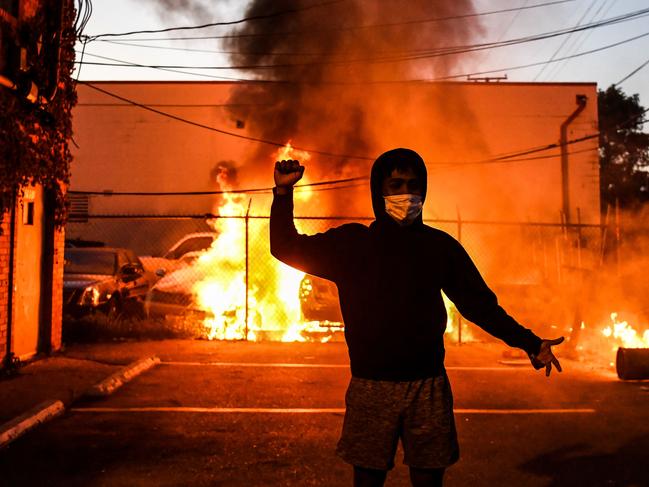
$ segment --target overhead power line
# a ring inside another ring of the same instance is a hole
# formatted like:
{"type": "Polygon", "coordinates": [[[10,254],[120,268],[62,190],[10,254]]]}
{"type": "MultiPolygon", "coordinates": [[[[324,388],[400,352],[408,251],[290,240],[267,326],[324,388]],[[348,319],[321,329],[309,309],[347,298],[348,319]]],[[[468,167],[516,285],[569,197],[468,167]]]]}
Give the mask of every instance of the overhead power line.
{"type": "Polygon", "coordinates": [[[617,86],[623,83],[629,79],[640,71],[648,65],[649,65],[649,59],[648,59],[632,71],[619,81],[613,85],[617,86]]]}
{"type": "MultiPolygon", "coordinates": [[[[564,54],[572,54],[579,51],[583,47],[594,31],[590,29],[589,31],[581,32],[577,35],[573,37],[573,42],[567,45],[564,54]]],[[[603,2],[590,19],[589,22],[596,20],[597,18],[602,19],[606,17],[609,11],[614,4],[616,0],[603,0],[603,2]]],[[[550,72],[547,73],[545,79],[550,80],[555,79],[558,74],[565,68],[569,61],[565,61],[554,65],[550,72]]]]}
{"type": "Polygon", "coordinates": [[[106,33],[89,36],[90,41],[105,37],[117,37],[128,36],[138,34],[148,34],[201,29],[218,26],[231,26],[251,21],[264,20],[293,13],[309,10],[316,8],[344,2],[345,0],[331,0],[298,8],[292,8],[274,12],[267,14],[251,16],[232,21],[215,22],[199,25],[175,27],[149,30],[141,30],[118,33],[106,33]]]}
{"type": "MultiPolygon", "coordinates": [[[[285,147],[284,143],[237,134],[210,126],[168,113],[134,101],[98,87],[88,82],[81,82],[91,88],[112,97],[141,108],[175,120],[180,122],[226,135],[228,135],[242,139],[274,146],[279,147],[285,147]]],[[[600,135],[599,132],[589,135],[567,141],[564,144],[560,143],[554,143],[500,155],[487,159],[475,161],[469,161],[457,163],[441,162],[431,162],[431,164],[440,165],[471,165],[510,162],[514,162],[517,157],[543,152],[564,146],[572,145],[596,138],[600,135]]],[[[315,149],[293,146],[294,149],[331,157],[373,161],[374,157],[345,154],[339,154],[315,149]]],[[[649,111],[649,108],[640,114],[619,125],[618,128],[635,120],[649,111]]],[[[530,159],[519,159],[522,160],[532,160],[530,159]]]]}
{"type": "MultiPolygon", "coordinates": [[[[262,188],[241,189],[225,190],[203,191],[167,192],[122,192],[90,191],[67,191],[71,194],[90,195],[130,196],[193,196],[212,195],[231,194],[244,193],[248,194],[253,193],[261,193],[272,192],[273,187],[266,187],[262,188]]],[[[368,176],[362,177],[357,177],[340,179],[323,181],[312,183],[299,184],[294,186],[295,189],[317,188],[321,186],[327,186],[344,184],[348,187],[356,186],[348,184],[355,182],[369,180],[368,176]]],[[[320,188],[320,190],[325,190],[331,188],[320,188]]]]}
{"type": "MultiPolygon", "coordinates": [[[[566,44],[571,38],[573,33],[571,33],[564,37],[561,43],[554,52],[549,60],[554,60],[566,44]]],[[[573,28],[576,28],[582,25],[582,23],[585,19],[589,12],[590,12],[597,2],[597,0],[593,0],[588,7],[579,19],[576,24],[573,28]]],[[[538,80],[545,70],[549,64],[545,64],[539,71],[533,79],[534,81],[538,80]]]]}
{"type": "MultiPolygon", "coordinates": [[[[248,136],[224,130],[178,116],[129,99],[103,89],[89,82],[80,82],[90,88],[106,95],[141,108],[148,111],[194,126],[222,134],[250,141],[278,147],[283,147],[287,144],[279,142],[248,136]]],[[[373,158],[365,156],[340,154],[319,150],[293,146],[294,149],[308,152],[325,156],[361,160],[373,160],[373,158]]]]}
{"type": "MultiPolygon", "coordinates": [[[[221,38],[256,37],[275,35],[293,35],[310,34],[324,32],[349,31],[410,25],[457,20],[520,11],[573,2],[575,0],[556,0],[548,2],[514,8],[509,8],[476,13],[420,19],[406,21],[327,28],[313,29],[306,32],[285,32],[249,34],[232,34],[219,36],[201,37],[201,39],[208,38],[216,39],[221,38]]],[[[335,0],[301,8],[291,9],[266,15],[255,16],[228,22],[217,22],[199,25],[176,27],[152,30],[143,30],[120,33],[107,33],[89,36],[89,40],[99,40],[105,37],[113,37],[128,36],[137,34],[160,33],[184,30],[195,30],[218,26],[230,26],[254,20],[260,20],[290,13],[295,13],[317,7],[343,2],[345,0],[335,0]]],[[[192,39],[188,37],[176,38],[167,37],[159,39],[146,38],[137,40],[171,40],[192,39]]]]}
{"type": "MultiPolygon", "coordinates": [[[[649,8],[646,8],[618,16],[582,25],[569,29],[563,29],[504,41],[428,49],[416,49],[399,52],[385,53],[377,57],[350,59],[331,59],[300,63],[281,63],[255,64],[228,66],[218,65],[138,65],[158,69],[185,69],[208,70],[228,70],[232,69],[247,70],[288,68],[310,66],[360,64],[369,63],[385,63],[404,62],[450,55],[455,55],[521,44],[565,35],[590,29],[598,28],[649,16],[649,8]]],[[[547,63],[569,59],[580,54],[556,58],[556,51],[547,63]]],[[[128,63],[132,65],[137,65],[139,63],[128,63]]],[[[101,58],[98,54],[93,56],[101,58]]]]}
{"type": "Polygon", "coordinates": [[[502,40],[509,31],[516,21],[523,10],[522,9],[524,7],[526,7],[529,2],[529,0],[523,0],[523,3],[521,4],[521,9],[517,11],[514,14],[504,30],[502,31],[497,40],[499,41],[502,40]]]}
{"type": "MultiPolygon", "coordinates": [[[[355,84],[379,84],[412,83],[451,80],[486,74],[524,69],[562,61],[596,53],[634,41],[649,36],[648,32],[597,48],[566,56],[543,61],[501,68],[477,71],[466,73],[427,78],[396,80],[381,80],[339,81],[331,80],[319,81],[318,84],[338,84],[342,85],[355,84]]],[[[115,60],[115,63],[105,63],[82,61],[75,61],[75,64],[120,67],[134,67],[165,70],[172,72],[182,72],[176,69],[217,70],[232,70],[241,69],[241,67],[207,66],[193,66],[149,65],[139,64],[113,58],[103,58],[115,60]]],[[[238,78],[229,78],[233,81],[243,81],[263,83],[269,83],[298,84],[302,83],[309,84],[309,81],[278,80],[273,80],[238,78]]],[[[86,53],[87,55],[101,58],[102,56],[86,53]]],[[[197,73],[189,73],[185,71],[184,74],[193,74],[200,75],[197,73]]],[[[421,59],[423,58],[412,58],[409,60],[421,59]]]]}

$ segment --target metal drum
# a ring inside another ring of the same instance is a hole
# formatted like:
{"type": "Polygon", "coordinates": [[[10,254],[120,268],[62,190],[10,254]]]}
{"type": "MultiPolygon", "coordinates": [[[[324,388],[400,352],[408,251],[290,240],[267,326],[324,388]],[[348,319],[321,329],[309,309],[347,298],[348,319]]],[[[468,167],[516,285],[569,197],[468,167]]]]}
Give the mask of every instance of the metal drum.
{"type": "Polygon", "coordinates": [[[618,377],[623,380],[634,380],[649,379],[649,348],[619,348],[617,352],[616,363],[616,368],[618,377]]]}

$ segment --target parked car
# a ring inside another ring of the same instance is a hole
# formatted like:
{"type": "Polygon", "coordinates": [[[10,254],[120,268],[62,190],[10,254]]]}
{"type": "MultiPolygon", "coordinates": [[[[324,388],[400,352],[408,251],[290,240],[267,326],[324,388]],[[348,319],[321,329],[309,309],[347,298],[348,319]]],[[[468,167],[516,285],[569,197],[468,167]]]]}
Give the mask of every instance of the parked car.
{"type": "Polygon", "coordinates": [[[153,276],[145,271],[141,261],[132,250],[121,248],[89,247],[65,248],[63,303],[64,313],[75,317],[79,317],[99,310],[112,317],[123,313],[136,313],[142,311],[145,298],[153,281],[153,276]]]}
{"type": "Polygon", "coordinates": [[[302,316],[305,321],[324,321],[341,323],[343,321],[340,308],[338,290],[336,286],[333,282],[308,274],[301,281],[299,293],[302,316]]]}
{"type": "Polygon", "coordinates": [[[203,319],[207,314],[197,306],[194,291],[194,284],[206,277],[202,274],[200,269],[196,269],[190,266],[175,270],[165,275],[153,285],[146,297],[145,304],[145,312],[148,317],[184,316],[191,315],[203,319]]]}
{"type": "Polygon", "coordinates": [[[161,257],[146,256],[140,258],[147,271],[153,272],[159,277],[161,277],[190,264],[198,257],[210,248],[217,237],[217,233],[207,232],[188,233],[178,241],[161,257]]]}

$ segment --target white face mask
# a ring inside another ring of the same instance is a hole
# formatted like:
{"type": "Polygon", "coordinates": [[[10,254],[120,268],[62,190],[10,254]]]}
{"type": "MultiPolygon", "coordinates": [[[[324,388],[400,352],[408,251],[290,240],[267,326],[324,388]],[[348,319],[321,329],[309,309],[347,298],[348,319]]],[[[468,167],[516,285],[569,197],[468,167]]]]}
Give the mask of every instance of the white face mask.
{"type": "Polygon", "coordinates": [[[417,217],[421,214],[423,205],[422,197],[414,194],[399,194],[401,195],[384,196],[385,206],[385,212],[398,223],[404,226],[412,224],[417,217]]]}

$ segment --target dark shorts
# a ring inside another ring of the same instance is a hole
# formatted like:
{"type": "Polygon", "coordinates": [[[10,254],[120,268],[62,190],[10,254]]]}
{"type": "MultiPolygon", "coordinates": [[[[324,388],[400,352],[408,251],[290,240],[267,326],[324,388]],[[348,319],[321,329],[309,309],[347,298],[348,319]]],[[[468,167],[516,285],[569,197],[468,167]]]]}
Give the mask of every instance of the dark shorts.
{"type": "Polygon", "coordinates": [[[379,381],[357,378],[352,378],[346,394],[346,412],[341,436],[336,452],[345,462],[361,467],[382,470],[392,469],[399,438],[401,438],[404,451],[404,464],[417,468],[445,468],[458,461],[459,451],[453,413],[453,401],[448,377],[444,374],[434,378],[402,382],[379,381]]]}

